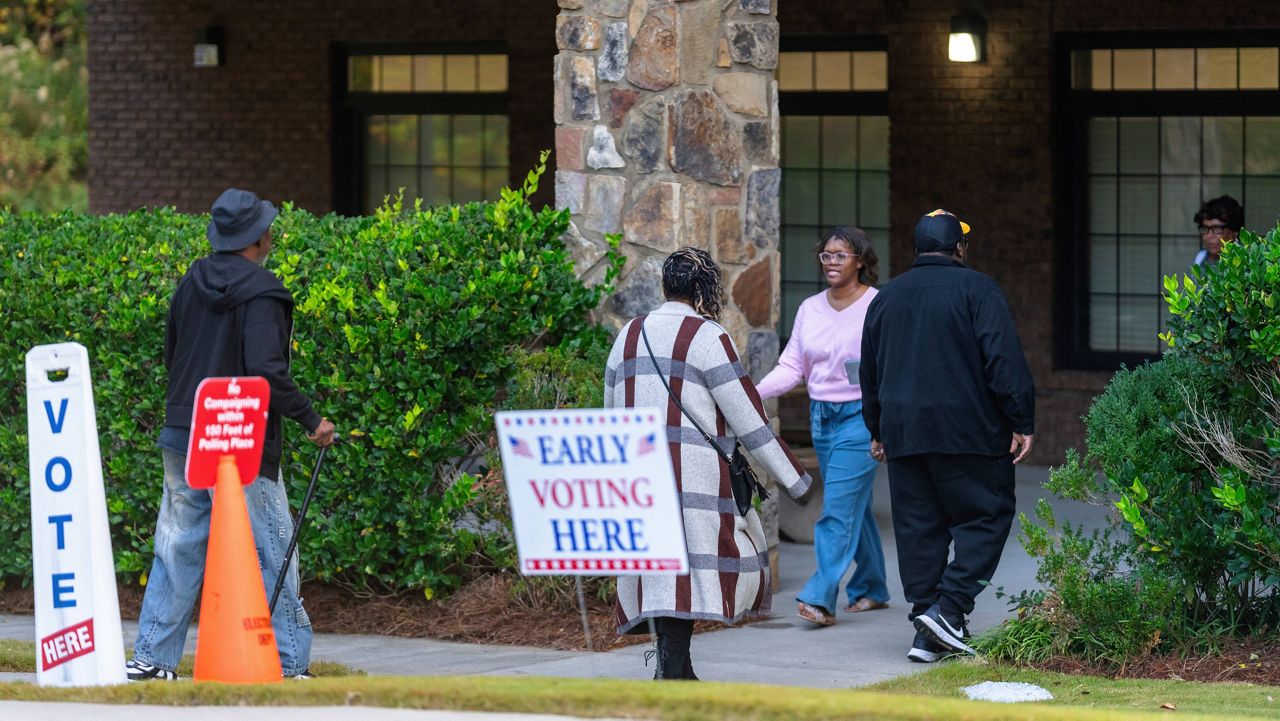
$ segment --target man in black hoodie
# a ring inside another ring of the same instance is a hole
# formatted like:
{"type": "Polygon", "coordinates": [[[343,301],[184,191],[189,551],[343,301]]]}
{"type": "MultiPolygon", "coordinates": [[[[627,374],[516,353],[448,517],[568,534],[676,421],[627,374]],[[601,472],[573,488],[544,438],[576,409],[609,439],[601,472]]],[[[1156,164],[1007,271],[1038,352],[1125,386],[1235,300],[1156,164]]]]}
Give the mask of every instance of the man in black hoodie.
{"type": "MultiPolygon", "coordinates": [[[[271,225],[279,211],[250,192],[232,188],[224,192],[213,205],[207,235],[214,253],[193,263],[178,285],[171,301],[166,332],[165,363],[169,373],[165,423],[158,440],[164,461],[165,482],[154,542],[155,556],[146,587],[133,659],[127,665],[129,680],[174,679],[203,575],[212,499],[210,490],[191,489],[183,477],[196,389],[205,377],[262,376],[270,383],[271,399],[259,477],[244,489],[264,587],[270,592],[282,564],[293,526],[284,486],[280,479],[283,416],[301,423],[314,443],[325,447],[333,442],[335,425],[320,416],[291,378],[289,353],[293,297],[263,264],[272,248],[271,225]]],[[[295,556],[272,620],[284,677],[307,677],[312,631],[298,591],[298,573],[295,556]]]]}
{"type": "Polygon", "coordinates": [[[860,376],[865,422],[872,437],[872,456],[887,463],[901,579],[917,634],[907,658],[917,662],[933,662],[951,653],[970,653],[965,617],[998,565],[1014,514],[1014,466],[1027,456],[1034,441],[1034,385],[1005,297],[993,279],[966,266],[969,226],[942,209],[922,216],[914,231],[917,258],[912,268],[885,286],[869,306],[863,331],[860,376]]]}

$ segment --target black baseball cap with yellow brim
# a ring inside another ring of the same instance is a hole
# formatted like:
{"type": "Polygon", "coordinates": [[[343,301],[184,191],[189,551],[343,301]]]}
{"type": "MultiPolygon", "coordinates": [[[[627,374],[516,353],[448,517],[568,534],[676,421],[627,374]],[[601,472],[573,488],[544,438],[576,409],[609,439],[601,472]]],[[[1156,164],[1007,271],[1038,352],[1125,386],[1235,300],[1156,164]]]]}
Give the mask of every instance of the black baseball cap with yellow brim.
{"type": "Polygon", "coordinates": [[[924,215],[918,222],[914,231],[915,248],[918,253],[950,251],[959,243],[965,240],[964,236],[970,232],[970,226],[957,218],[954,214],[942,209],[937,209],[924,215]]]}

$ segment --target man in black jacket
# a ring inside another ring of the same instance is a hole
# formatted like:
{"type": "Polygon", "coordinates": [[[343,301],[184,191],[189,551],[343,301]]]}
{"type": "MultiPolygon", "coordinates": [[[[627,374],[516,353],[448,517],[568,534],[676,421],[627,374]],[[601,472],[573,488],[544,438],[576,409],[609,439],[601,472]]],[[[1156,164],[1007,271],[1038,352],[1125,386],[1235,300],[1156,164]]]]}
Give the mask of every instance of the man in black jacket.
{"type": "Polygon", "coordinates": [[[864,419],[872,438],[872,455],[888,465],[900,573],[917,635],[908,659],[931,663],[950,653],[970,653],[965,617],[997,567],[1014,515],[1014,466],[1031,451],[1034,427],[1034,385],[1004,295],[991,278],[966,266],[969,227],[947,211],[937,210],[921,218],[914,231],[917,259],[911,270],[889,283],[870,304],[865,321],[860,372],[864,419]],[[947,561],[953,543],[955,559],[947,561]]]}
{"type": "MultiPolygon", "coordinates": [[[[191,489],[185,481],[184,468],[197,385],[207,377],[262,376],[270,383],[271,399],[259,477],[244,489],[264,587],[270,591],[282,565],[293,528],[284,485],[280,479],[283,415],[301,423],[314,443],[325,447],[333,442],[335,425],[320,416],[291,378],[289,353],[293,297],[263,264],[273,245],[270,227],[278,211],[251,192],[231,188],[214,202],[207,234],[213,253],[193,263],[174,291],[168,316],[164,362],[169,372],[165,422],[158,438],[166,473],[154,544],[155,556],[146,587],[133,659],[126,665],[129,680],[174,679],[203,575],[212,501],[210,490],[191,489]]],[[[312,631],[298,591],[296,556],[271,621],[285,677],[307,677],[312,631]]]]}

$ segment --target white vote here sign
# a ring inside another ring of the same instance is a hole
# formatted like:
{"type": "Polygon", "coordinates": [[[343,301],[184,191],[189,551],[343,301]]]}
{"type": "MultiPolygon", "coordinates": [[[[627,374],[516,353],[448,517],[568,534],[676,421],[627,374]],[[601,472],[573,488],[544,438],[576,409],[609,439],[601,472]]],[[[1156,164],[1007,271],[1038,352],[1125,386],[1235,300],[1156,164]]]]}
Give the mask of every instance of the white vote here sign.
{"type": "Polygon", "coordinates": [[[661,413],[651,408],[499,412],[495,417],[522,571],[526,575],[621,575],[661,573],[680,574],[689,572],[682,516],[661,413]]]}
{"type": "Polygon", "coordinates": [[[125,683],[124,652],[87,349],[75,342],[34,347],[26,356],[29,455],[31,480],[32,539],[37,655],[37,682],[42,685],[74,686],[125,683]]]}

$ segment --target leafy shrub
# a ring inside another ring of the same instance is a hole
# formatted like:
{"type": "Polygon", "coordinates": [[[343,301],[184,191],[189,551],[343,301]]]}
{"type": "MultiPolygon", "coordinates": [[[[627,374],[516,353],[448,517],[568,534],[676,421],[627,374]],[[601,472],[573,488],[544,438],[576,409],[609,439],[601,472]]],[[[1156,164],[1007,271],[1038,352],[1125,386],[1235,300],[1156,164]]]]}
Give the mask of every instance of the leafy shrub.
{"type": "Polygon", "coordinates": [[[0,114],[0,205],[19,210],[85,209],[87,205],[87,106],[88,90],[85,35],[85,9],[82,0],[21,0],[0,8],[0,102],[6,110],[0,114]]]}
{"type": "MultiPolygon", "coordinates": [[[[396,201],[367,218],[316,217],[286,204],[274,227],[277,247],[268,263],[295,296],[294,375],[322,414],[336,421],[343,441],[330,450],[300,544],[305,571],[323,580],[377,589],[420,589],[429,595],[456,587],[460,571],[487,549],[479,533],[457,524],[476,494],[467,477],[453,483],[459,463],[491,429],[496,400],[517,368],[518,349],[543,346],[577,349],[601,337],[587,317],[608,287],[585,288],[559,238],[568,225],[567,213],[528,206],[543,166],[498,202],[454,207],[404,209],[396,201]]],[[[88,347],[92,365],[117,569],[130,578],[146,572],[162,473],[154,440],[162,419],[166,375],[162,366],[164,316],[173,287],[191,261],[207,252],[206,217],[159,210],[98,217],[66,212],[48,216],[0,211],[0,311],[8,321],[1,333],[8,349],[0,375],[0,577],[29,580],[30,547],[22,354],[36,344],[75,339],[88,347]]],[[[315,452],[296,424],[288,423],[284,464],[293,499],[302,498],[315,452]]]]}
{"type": "MultiPolygon", "coordinates": [[[[1232,631],[1259,627],[1275,614],[1267,581],[1253,570],[1258,549],[1234,541],[1227,529],[1237,525],[1238,512],[1222,504],[1223,486],[1184,438],[1194,421],[1192,399],[1211,404],[1233,418],[1248,410],[1232,404],[1224,387],[1207,366],[1181,353],[1169,353],[1160,361],[1117,373],[1084,417],[1088,453],[1083,461],[1071,450],[1064,465],[1052,471],[1048,489],[1066,498],[1113,503],[1126,534],[1125,550],[1134,574],[1157,573],[1180,589],[1182,601],[1177,608],[1177,616],[1207,628],[1232,631]]],[[[1024,523],[1024,531],[1030,535],[1044,530],[1024,523]]]]}
{"type": "Polygon", "coordinates": [[[1179,639],[1182,633],[1182,583],[1152,564],[1135,563],[1129,544],[1114,541],[1108,531],[1087,532],[1066,522],[1060,527],[1048,503],[1041,499],[1035,511],[1041,526],[1021,516],[1024,549],[1038,562],[1037,579],[1045,588],[1010,599],[1018,612],[1016,618],[977,640],[978,647],[989,656],[1017,662],[1038,662],[1063,655],[1114,668],[1179,639]]]}
{"type": "Polygon", "coordinates": [[[77,340],[89,350],[117,569],[134,577],[145,570],[163,472],[155,441],[164,413],[165,374],[162,361],[164,323],[168,297],[189,261],[198,256],[204,221],[167,210],[101,217],[65,212],[52,215],[0,213],[0,314],[7,320],[0,332],[6,352],[0,359],[0,520],[0,578],[30,579],[31,546],[25,410],[24,353],[34,345],[77,340]]]}
{"type": "Polygon", "coordinates": [[[1074,453],[1069,454],[1066,465],[1052,472],[1050,490],[1080,500],[1102,496],[1118,497],[1116,505],[1133,541],[1133,553],[1141,559],[1159,565],[1188,583],[1202,597],[1215,599],[1222,584],[1228,580],[1226,570],[1230,549],[1221,548],[1211,523],[1202,521],[1221,512],[1212,490],[1215,485],[1212,474],[1180,443],[1175,424],[1185,417],[1186,399],[1191,395],[1207,396],[1215,392],[1213,381],[1200,364],[1180,354],[1170,354],[1160,361],[1118,372],[1084,416],[1088,454],[1083,465],[1074,453]],[[1099,482],[1095,467],[1102,472],[1099,482]]]}
{"type": "Polygon", "coordinates": [[[1166,298],[1172,315],[1169,331],[1160,336],[1170,345],[1196,358],[1228,376],[1241,374],[1260,367],[1275,370],[1280,354],[1280,258],[1280,227],[1262,237],[1244,228],[1237,240],[1224,242],[1220,263],[1196,267],[1193,277],[1183,277],[1181,284],[1173,275],[1164,279],[1166,298]]]}
{"type": "Polygon", "coordinates": [[[46,47],[56,49],[81,43],[85,40],[86,12],[84,0],[9,0],[0,10],[0,43],[15,44],[22,39],[37,39],[46,47]]]}
{"type": "Polygon", "coordinates": [[[1180,440],[1217,482],[1212,489],[1218,512],[1207,518],[1227,559],[1227,567],[1242,605],[1256,601],[1269,607],[1273,622],[1280,613],[1280,469],[1280,307],[1280,227],[1263,237],[1243,229],[1238,240],[1224,243],[1221,262],[1198,270],[1193,280],[1165,278],[1166,297],[1172,314],[1169,331],[1161,337],[1180,353],[1196,358],[1217,382],[1214,392],[1189,394],[1184,421],[1176,426],[1180,440]]]}
{"type": "Polygon", "coordinates": [[[515,359],[515,372],[507,386],[507,396],[503,403],[505,409],[600,408],[603,403],[604,369],[611,346],[611,337],[600,328],[600,333],[590,338],[585,338],[579,349],[551,348],[536,352],[520,351],[515,359]]]}
{"type": "MultiPolygon", "coordinates": [[[[600,327],[595,334],[584,334],[576,348],[552,347],[536,351],[518,350],[515,359],[515,370],[507,386],[503,409],[598,408],[603,402],[604,370],[613,339],[600,327]]],[[[490,531],[484,537],[491,548],[484,558],[492,563],[492,570],[505,573],[516,573],[519,569],[507,491],[501,472],[501,463],[495,440],[491,436],[487,473],[478,478],[468,478],[476,490],[476,500],[471,508],[476,523],[490,531]]],[[[512,602],[524,608],[540,610],[565,610],[574,608],[577,604],[575,582],[567,576],[532,576],[518,578],[512,586],[512,602]]],[[[613,596],[614,582],[611,577],[588,577],[582,579],[585,594],[602,602],[613,596]]]]}
{"type": "Polygon", "coordinates": [[[1172,349],[1161,361],[1118,372],[1085,416],[1087,453],[1068,452],[1066,465],[1052,471],[1048,489],[1067,498],[1114,503],[1128,537],[1117,543],[1085,539],[1078,529],[1065,528],[1054,537],[1052,518],[1042,517],[1043,526],[1024,521],[1025,547],[1040,560],[1040,579],[1048,588],[1038,596],[1014,599],[1021,616],[985,641],[1003,654],[1034,659],[1060,652],[1111,665],[1156,648],[1185,650],[1218,634],[1275,634],[1280,616],[1280,353],[1280,228],[1263,237],[1243,230],[1238,241],[1225,243],[1220,263],[1194,269],[1192,277],[1164,279],[1171,316],[1169,330],[1160,336],[1172,349]]]}

